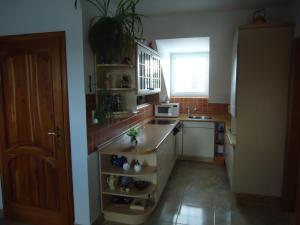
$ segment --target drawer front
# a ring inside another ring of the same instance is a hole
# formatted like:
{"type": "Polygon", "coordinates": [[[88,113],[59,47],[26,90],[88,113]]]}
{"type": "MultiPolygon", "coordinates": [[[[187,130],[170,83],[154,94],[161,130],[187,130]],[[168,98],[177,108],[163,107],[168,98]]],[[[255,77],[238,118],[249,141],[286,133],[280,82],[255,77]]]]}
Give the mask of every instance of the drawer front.
{"type": "Polygon", "coordinates": [[[183,123],[184,127],[193,128],[208,128],[213,129],[215,128],[215,124],[214,122],[210,122],[194,121],[186,121],[183,123]]]}

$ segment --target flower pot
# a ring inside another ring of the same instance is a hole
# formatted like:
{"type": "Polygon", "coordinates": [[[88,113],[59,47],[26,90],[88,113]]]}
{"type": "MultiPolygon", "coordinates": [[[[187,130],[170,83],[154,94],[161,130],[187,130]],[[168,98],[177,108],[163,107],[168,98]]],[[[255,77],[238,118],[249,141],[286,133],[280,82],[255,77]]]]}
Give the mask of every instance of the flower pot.
{"type": "Polygon", "coordinates": [[[136,147],[138,143],[137,139],[134,137],[132,137],[131,140],[131,145],[132,147],[136,147]]]}

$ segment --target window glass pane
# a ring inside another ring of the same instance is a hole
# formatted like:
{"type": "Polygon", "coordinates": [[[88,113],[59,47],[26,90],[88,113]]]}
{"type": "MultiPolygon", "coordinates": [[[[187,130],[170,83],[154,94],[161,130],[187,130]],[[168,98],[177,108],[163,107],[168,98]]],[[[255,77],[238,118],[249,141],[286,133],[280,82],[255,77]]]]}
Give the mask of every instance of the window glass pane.
{"type": "Polygon", "coordinates": [[[209,52],[203,53],[189,53],[171,54],[171,96],[208,96],[209,74],[209,52]]]}

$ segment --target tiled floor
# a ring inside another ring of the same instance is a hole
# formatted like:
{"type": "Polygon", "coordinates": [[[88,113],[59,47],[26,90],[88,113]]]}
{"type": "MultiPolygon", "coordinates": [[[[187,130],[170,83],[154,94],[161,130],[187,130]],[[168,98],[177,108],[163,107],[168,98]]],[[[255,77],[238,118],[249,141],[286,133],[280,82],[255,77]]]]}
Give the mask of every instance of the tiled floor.
{"type": "MultiPolygon", "coordinates": [[[[145,225],[170,225],[174,224],[199,225],[293,225],[291,214],[281,212],[274,207],[260,205],[252,203],[237,204],[234,199],[232,194],[229,189],[225,168],[221,166],[183,161],[178,161],[170,178],[166,188],[156,209],[150,219],[145,225]]],[[[117,225],[116,223],[108,222],[104,222],[105,225],[117,225]]]]}
{"type": "MultiPolygon", "coordinates": [[[[166,188],[156,209],[150,219],[145,225],[172,225],[176,224],[181,225],[183,224],[188,225],[294,225],[292,214],[280,212],[277,208],[253,203],[241,204],[236,203],[229,189],[225,168],[217,165],[182,161],[178,161],[175,167],[166,188]]],[[[0,218],[0,225],[24,225],[6,221],[0,218]]],[[[120,224],[109,222],[105,222],[101,225],[120,225],[120,224]]]]}

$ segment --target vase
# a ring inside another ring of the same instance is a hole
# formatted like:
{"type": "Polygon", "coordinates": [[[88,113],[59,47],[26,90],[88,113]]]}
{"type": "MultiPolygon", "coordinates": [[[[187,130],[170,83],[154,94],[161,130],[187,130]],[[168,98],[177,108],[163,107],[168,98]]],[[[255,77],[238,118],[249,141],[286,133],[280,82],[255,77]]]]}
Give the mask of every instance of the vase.
{"type": "Polygon", "coordinates": [[[135,138],[137,137],[133,137],[132,139],[131,137],[131,145],[132,147],[136,147],[138,143],[137,139],[135,138]]]}

